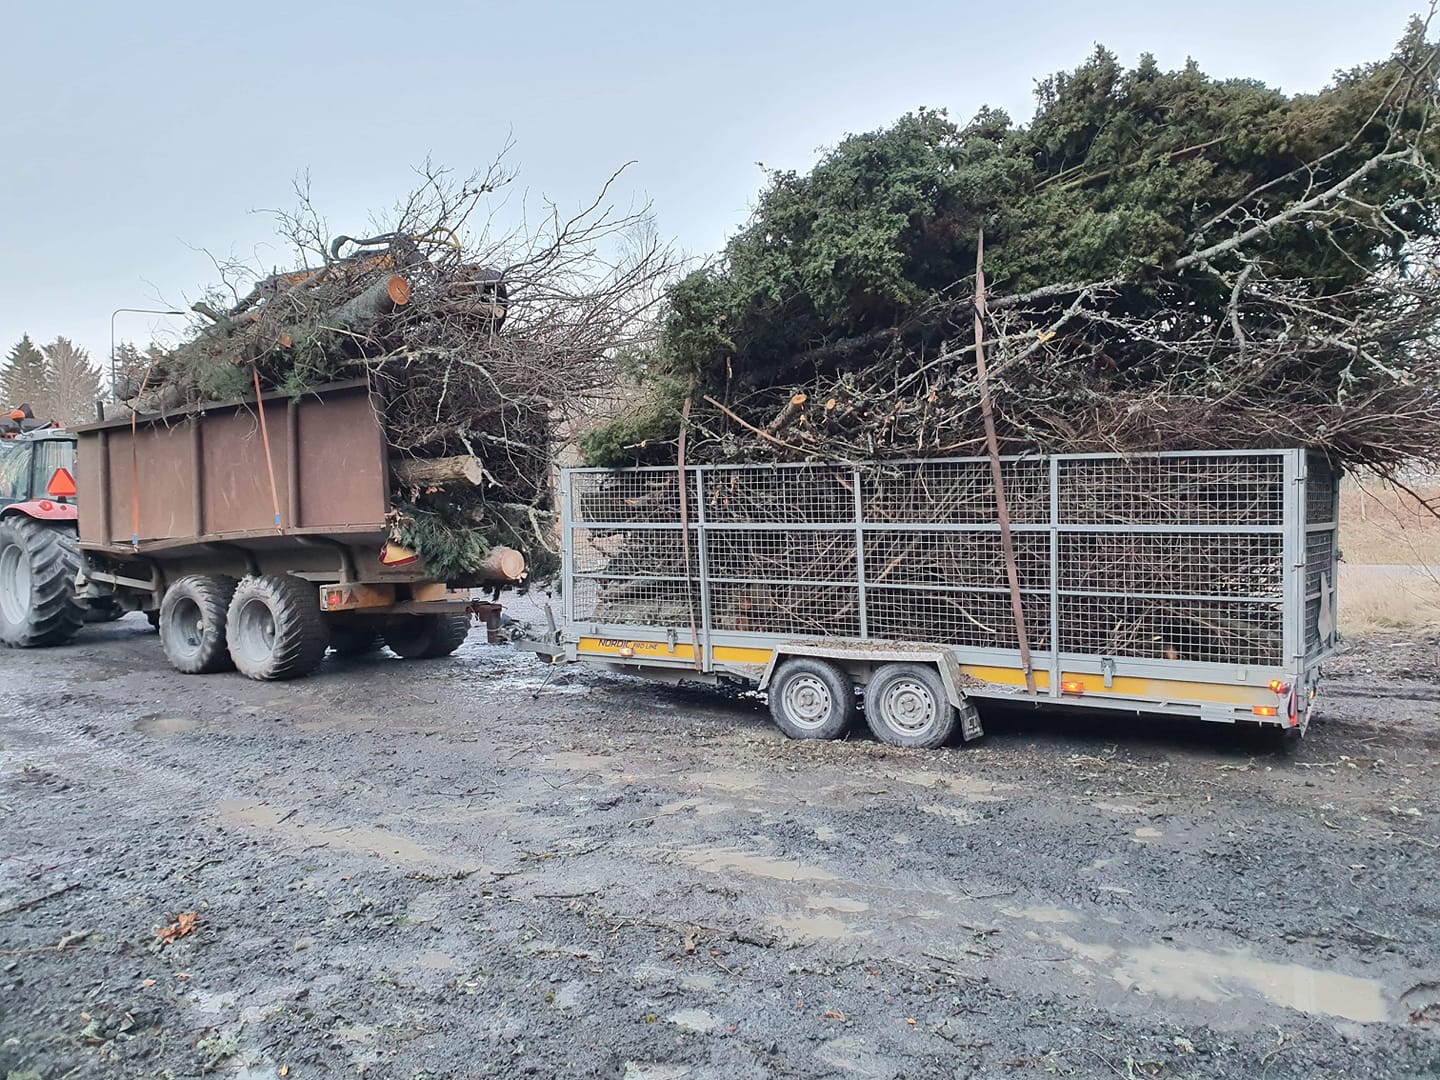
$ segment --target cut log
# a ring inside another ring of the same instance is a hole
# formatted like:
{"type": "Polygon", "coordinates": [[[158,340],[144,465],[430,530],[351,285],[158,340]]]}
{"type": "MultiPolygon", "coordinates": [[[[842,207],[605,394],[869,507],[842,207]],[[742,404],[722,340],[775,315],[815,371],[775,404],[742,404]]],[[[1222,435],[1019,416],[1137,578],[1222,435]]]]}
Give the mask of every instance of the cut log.
{"type": "Polygon", "coordinates": [[[775,418],[766,426],[765,431],[771,435],[776,435],[792,422],[798,415],[808,399],[807,395],[803,393],[795,393],[775,418]]]}
{"type": "Polygon", "coordinates": [[[511,583],[519,581],[524,577],[526,570],[526,561],[522,553],[515,549],[503,546],[496,546],[491,549],[481,566],[479,576],[487,582],[500,583],[511,583]]]}
{"type": "Polygon", "coordinates": [[[394,461],[391,467],[395,479],[402,484],[415,487],[440,487],[448,484],[467,483],[472,486],[480,486],[487,480],[487,473],[479,458],[467,455],[433,459],[406,458],[394,461]]]}
{"type": "Polygon", "coordinates": [[[403,277],[392,275],[378,280],[362,292],[328,313],[324,321],[330,327],[345,329],[361,326],[380,318],[407,304],[410,297],[409,285],[403,277]]]}

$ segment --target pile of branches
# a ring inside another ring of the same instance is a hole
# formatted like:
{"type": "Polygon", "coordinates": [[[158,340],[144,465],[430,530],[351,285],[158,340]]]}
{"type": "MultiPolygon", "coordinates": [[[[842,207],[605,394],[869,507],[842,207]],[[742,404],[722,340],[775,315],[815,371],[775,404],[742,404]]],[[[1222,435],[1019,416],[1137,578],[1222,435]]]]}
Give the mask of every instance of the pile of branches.
{"type": "Polygon", "coordinates": [[[1321,93],[1290,98],[1252,83],[1211,81],[1194,69],[1161,74],[1149,60],[1126,72],[1107,53],[1040,84],[1041,110],[1028,128],[986,110],[964,128],[924,110],[882,131],[848,138],[807,175],[773,174],[753,222],[732,240],[723,259],[673,290],[664,337],[641,378],[652,390],[647,407],[590,438],[593,464],[673,460],[682,402],[691,398],[689,460],[844,460],[984,453],[979,353],[983,348],[1000,447],[1007,452],[1143,451],[1298,446],[1323,450],[1336,461],[1388,471],[1412,463],[1440,466],[1440,126],[1440,54],[1416,21],[1389,58],[1341,75],[1321,93]]]}
{"type": "Polygon", "coordinates": [[[332,236],[302,189],[300,210],[278,214],[280,235],[295,249],[298,268],[255,276],[236,266],[221,266],[225,283],[191,307],[201,317],[189,341],[130,375],[119,395],[141,412],[163,411],[276,390],[297,396],[329,383],[366,379],[382,403],[394,483],[390,526],[393,540],[417,552],[433,573],[458,584],[477,571],[491,547],[516,547],[526,555],[530,582],[545,580],[558,566],[550,509],[555,430],[615,381],[615,355],[649,342],[655,321],[652,311],[671,272],[672,254],[657,239],[645,208],[618,213],[607,203],[615,173],[590,205],[568,216],[549,205],[539,223],[501,232],[496,210],[481,224],[473,219],[513,177],[497,161],[487,172],[458,180],[444,170],[426,167],[421,185],[391,214],[384,232],[366,237],[332,236]]]}

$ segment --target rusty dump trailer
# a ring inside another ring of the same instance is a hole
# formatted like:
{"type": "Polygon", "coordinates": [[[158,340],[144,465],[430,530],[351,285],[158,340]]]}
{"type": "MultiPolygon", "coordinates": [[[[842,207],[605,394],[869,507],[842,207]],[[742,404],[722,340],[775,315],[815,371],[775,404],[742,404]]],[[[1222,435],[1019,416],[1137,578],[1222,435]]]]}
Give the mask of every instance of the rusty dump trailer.
{"type": "MultiPolygon", "coordinates": [[[[281,393],[179,413],[108,420],[79,427],[76,456],[82,593],[115,598],[124,608],[150,612],[171,663],[182,672],[203,673],[237,668],[251,678],[278,679],[308,674],[330,648],[357,655],[386,646],[404,658],[437,657],[454,651],[469,631],[469,596],[429,577],[422,563],[388,544],[392,486],[380,405],[363,382],[330,385],[296,399],[281,393]]],[[[521,554],[497,548],[488,571],[496,583],[517,580],[525,570],[521,554]]]]}

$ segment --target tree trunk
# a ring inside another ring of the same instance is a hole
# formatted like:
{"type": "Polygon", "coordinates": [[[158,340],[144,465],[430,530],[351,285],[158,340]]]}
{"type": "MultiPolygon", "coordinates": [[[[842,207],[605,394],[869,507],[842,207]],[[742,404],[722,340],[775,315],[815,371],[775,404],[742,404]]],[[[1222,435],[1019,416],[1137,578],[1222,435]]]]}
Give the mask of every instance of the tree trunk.
{"type": "Polygon", "coordinates": [[[419,488],[444,486],[448,484],[463,483],[478,487],[486,481],[487,475],[482,462],[474,456],[464,455],[452,457],[433,459],[408,458],[392,461],[391,470],[396,480],[405,485],[419,488]]]}

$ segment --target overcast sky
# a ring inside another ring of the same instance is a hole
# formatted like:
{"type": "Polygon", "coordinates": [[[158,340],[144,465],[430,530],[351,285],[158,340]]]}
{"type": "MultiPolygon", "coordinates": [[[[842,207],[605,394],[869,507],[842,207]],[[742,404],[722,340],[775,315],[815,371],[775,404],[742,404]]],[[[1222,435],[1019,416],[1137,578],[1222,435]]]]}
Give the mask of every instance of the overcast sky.
{"type": "MultiPolygon", "coordinates": [[[[336,232],[354,232],[412,187],[413,168],[428,156],[463,172],[484,164],[510,139],[523,188],[570,206],[590,198],[615,167],[634,159],[618,197],[652,202],[661,232],[695,255],[713,252],[748,214],[763,176],[755,164],[804,170],[844,133],[873,129],[920,105],[944,107],[962,120],[986,103],[1029,117],[1035,79],[1081,62],[1098,41],[1129,63],[1148,50],[1168,69],[1192,57],[1211,75],[1254,77],[1291,92],[1319,89],[1335,70],[1385,56],[1422,0],[1010,0],[1006,3],[921,0],[731,0],[725,3],[599,2],[462,3],[388,0],[100,3],[0,0],[0,147],[0,351],[27,332],[41,342],[65,334],[104,359],[113,308],[183,306],[216,277],[207,252],[269,264],[284,257],[260,208],[294,206],[292,183],[308,170],[317,202],[336,232]]],[[[180,320],[122,313],[117,336],[142,343],[180,320]]]]}

